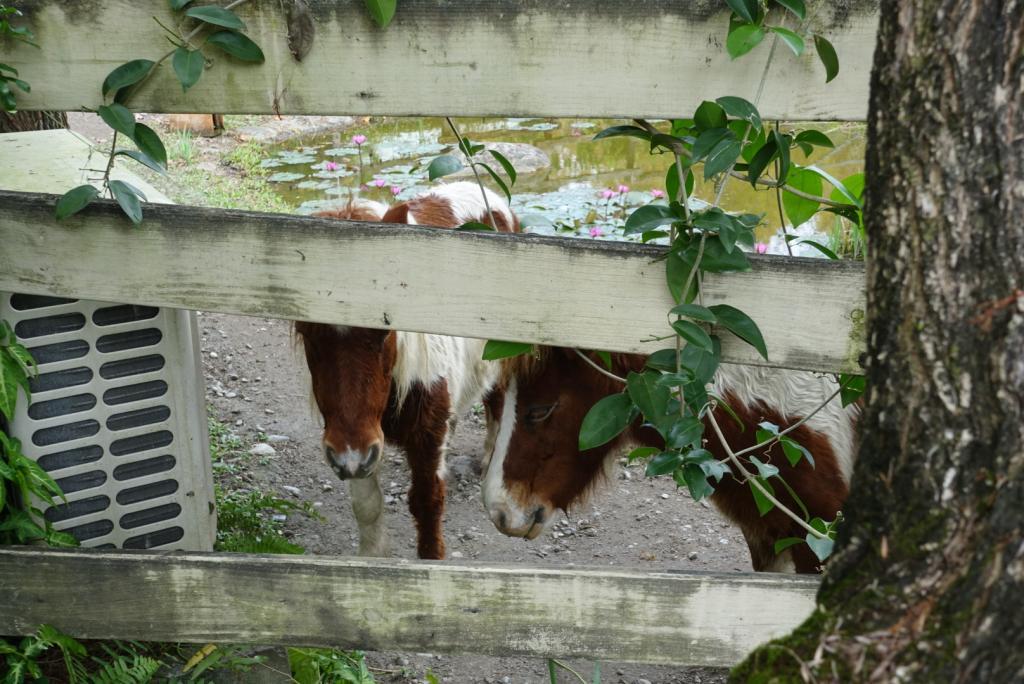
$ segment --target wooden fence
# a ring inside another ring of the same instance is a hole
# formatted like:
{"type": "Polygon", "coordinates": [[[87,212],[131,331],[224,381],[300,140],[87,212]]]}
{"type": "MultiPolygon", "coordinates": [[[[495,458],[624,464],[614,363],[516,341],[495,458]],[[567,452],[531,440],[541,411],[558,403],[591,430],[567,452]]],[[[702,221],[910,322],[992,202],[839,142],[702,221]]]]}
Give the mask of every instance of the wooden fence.
{"type": "MultiPolygon", "coordinates": [[[[0,633],[30,633],[41,621],[54,623],[74,636],[236,642],[293,643],[492,654],[573,655],[604,659],[701,665],[729,665],[759,642],[795,627],[813,607],[814,579],[760,575],[713,575],[594,571],[299,557],[0,549],[0,633]]],[[[418,227],[358,224],[243,212],[149,205],[143,228],[134,229],[105,202],[62,224],[52,219],[53,197],[0,190],[0,289],[624,351],[651,350],[647,337],[666,333],[663,268],[650,247],[520,236],[461,234],[418,227]]],[[[729,62],[721,45],[727,23],[718,3],[578,0],[557,3],[403,0],[394,24],[383,32],[367,21],[361,1],[307,0],[316,35],[301,63],[289,51],[283,2],[250,3],[238,8],[268,62],[253,68],[221,60],[186,97],[164,67],[132,101],[139,111],[322,114],[417,114],[665,117],[691,112],[701,100],[731,93],[754,97],[770,41],[740,61],[729,62]]],[[[709,299],[727,301],[751,313],[765,334],[773,366],[826,371],[855,370],[863,347],[863,268],[857,264],[754,256],[754,272],[709,280],[709,299]]],[[[151,55],[164,39],[152,16],[167,16],[167,0],[31,0],[21,3],[44,49],[16,46],[2,58],[33,84],[32,94],[20,100],[27,109],[80,109],[101,105],[99,84],[112,68],[130,59],[151,55]]],[[[828,87],[814,58],[775,58],[760,105],[766,118],[862,120],[877,16],[876,1],[820,3],[815,22],[826,24],[843,61],[843,73],[828,87]]],[[[722,350],[729,362],[762,363],[740,344],[722,350]]]]}

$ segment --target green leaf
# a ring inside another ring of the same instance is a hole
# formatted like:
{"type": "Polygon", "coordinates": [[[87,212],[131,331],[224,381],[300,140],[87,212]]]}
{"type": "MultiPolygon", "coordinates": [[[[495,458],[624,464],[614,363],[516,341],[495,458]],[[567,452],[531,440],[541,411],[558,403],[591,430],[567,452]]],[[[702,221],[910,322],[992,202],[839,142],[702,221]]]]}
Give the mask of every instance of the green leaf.
{"type": "Polygon", "coordinates": [[[787,436],[782,436],[779,440],[785,455],[791,466],[795,467],[802,458],[806,458],[813,468],[815,464],[813,456],[806,448],[787,436]]]}
{"type": "Polygon", "coordinates": [[[689,343],[709,352],[713,352],[713,347],[711,339],[709,335],[703,328],[692,322],[684,320],[672,321],[672,327],[675,331],[678,334],[689,343]]]}
{"type": "Polygon", "coordinates": [[[428,168],[428,179],[432,181],[444,176],[457,172],[463,168],[463,166],[459,159],[452,155],[443,155],[432,160],[428,168]]]}
{"type": "Polygon", "coordinates": [[[727,51],[733,60],[749,52],[763,40],[765,33],[762,28],[751,24],[745,24],[734,27],[728,35],[726,45],[727,51]]]}
{"type": "Polygon", "coordinates": [[[780,27],[773,26],[767,28],[772,32],[779,36],[783,41],[794,53],[798,57],[802,55],[805,49],[805,44],[803,38],[799,35],[791,30],[780,27]]]}
{"type": "MultiPolygon", "coordinates": [[[[818,175],[833,186],[840,194],[842,199],[836,201],[847,201],[858,208],[862,207],[861,201],[856,194],[846,187],[846,185],[827,172],[817,166],[811,165],[803,168],[818,175]]],[[[847,178],[848,180],[863,175],[861,174],[855,174],[847,178]]]]}
{"type": "Polygon", "coordinates": [[[7,112],[15,112],[17,109],[17,103],[13,93],[6,81],[0,79],[0,103],[7,112]]]}
{"type": "Polygon", "coordinates": [[[115,152],[115,156],[125,156],[130,158],[158,173],[166,174],[166,168],[147,155],[141,152],[133,150],[120,149],[115,152]]]}
{"type": "Polygon", "coordinates": [[[17,69],[9,65],[0,62],[0,75],[2,75],[4,71],[8,72],[14,76],[18,76],[19,73],[17,69]]]}
{"type": "Polygon", "coordinates": [[[715,102],[704,100],[698,107],[694,116],[694,122],[698,129],[703,132],[711,129],[724,128],[727,124],[728,120],[724,108],[719,104],[715,102]]]}
{"type": "Polygon", "coordinates": [[[848,374],[841,374],[839,377],[841,387],[840,396],[842,406],[846,407],[860,399],[866,389],[866,377],[848,374]]]}
{"type": "Polygon", "coordinates": [[[834,79],[839,73],[839,64],[838,57],[834,48],[830,42],[821,35],[815,34],[814,37],[815,47],[820,60],[824,66],[826,71],[826,84],[834,79]]]}
{"type": "Polygon", "coordinates": [[[593,140],[598,140],[606,138],[627,136],[641,139],[649,142],[652,136],[648,131],[640,127],[631,125],[617,125],[605,129],[601,131],[594,136],[593,140]]]}
{"type": "MultiPolygon", "coordinates": [[[[774,508],[774,504],[754,485],[753,480],[748,483],[752,493],[760,516],[764,516],[774,508]]],[[[761,477],[755,477],[759,484],[773,496],[776,494],[769,483],[761,477]]]]}
{"type": "Polygon", "coordinates": [[[740,18],[749,23],[754,23],[759,13],[759,5],[758,0],[726,0],[726,3],[740,18]]]}
{"type": "Polygon", "coordinates": [[[834,144],[828,136],[817,130],[812,129],[798,132],[794,140],[799,143],[808,143],[815,146],[829,148],[834,148],[834,144]]]}
{"type": "Polygon", "coordinates": [[[806,244],[813,247],[829,259],[835,260],[839,260],[839,256],[833,251],[824,245],[816,241],[791,235],[787,235],[786,238],[787,242],[792,242],[792,244],[806,244]]]}
{"type": "Polygon", "coordinates": [[[703,422],[692,416],[686,416],[684,417],[677,417],[669,430],[667,438],[667,446],[674,449],[683,449],[689,447],[699,446],[704,433],[704,427],[703,422]]]}
{"type": "Polygon", "coordinates": [[[121,65],[110,72],[104,81],[101,88],[102,95],[106,97],[111,91],[117,94],[120,89],[133,85],[143,79],[155,67],[155,62],[147,59],[136,59],[121,65]]]}
{"type": "Polygon", "coordinates": [[[712,323],[716,323],[716,318],[713,313],[706,307],[694,304],[681,304],[672,308],[669,313],[670,315],[685,316],[692,319],[712,323]]]}
{"type": "Polygon", "coordinates": [[[12,355],[3,352],[0,356],[0,412],[9,421],[13,419],[17,403],[19,387],[25,388],[27,383],[23,368],[12,355]]]}
{"type": "Polygon", "coordinates": [[[392,20],[396,10],[397,0],[365,0],[365,3],[374,21],[382,28],[387,27],[392,20]]]}
{"type": "Polygon", "coordinates": [[[667,407],[670,399],[670,388],[656,383],[661,374],[654,371],[648,371],[643,373],[630,372],[627,378],[627,391],[633,403],[640,411],[647,421],[660,429],[667,411],[667,407]]]}
{"type": "Polygon", "coordinates": [[[205,64],[205,58],[200,50],[191,50],[185,47],[179,47],[174,53],[172,64],[174,70],[182,86],[184,92],[196,84],[201,77],[205,64]]]}
{"type": "Polygon", "coordinates": [[[496,232],[495,228],[489,225],[480,222],[470,221],[459,226],[454,229],[456,231],[483,232],[496,232]]]}
{"type": "Polygon", "coordinates": [[[185,12],[186,16],[212,25],[221,26],[228,29],[245,30],[245,23],[232,11],[216,6],[210,6],[192,7],[185,12]]]}
{"type": "Polygon", "coordinates": [[[627,461],[632,462],[640,459],[647,458],[661,452],[657,447],[642,446],[634,449],[627,455],[627,461]]]}
{"type": "Polygon", "coordinates": [[[779,162],[777,182],[782,183],[786,182],[790,169],[790,151],[791,137],[786,134],[782,134],[777,130],[772,130],[771,135],[776,143],[779,158],[779,162]]]}
{"type": "Polygon", "coordinates": [[[735,135],[730,129],[723,127],[707,129],[701,133],[694,142],[692,149],[692,162],[696,163],[708,156],[709,153],[724,141],[731,140],[735,140],[735,135]]]}
{"type": "Polygon", "coordinates": [[[803,20],[805,17],[806,12],[805,5],[803,0],[774,0],[779,4],[794,14],[798,19],[803,20]]]}
{"type": "Polygon", "coordinates": [[[634,414],[633,400],[625,392],[604,397],[591,408],[585,417],[581,426],[579,438],[579,450],[585,450],[597,447],[607,443],[619,435],[632,421],[634,414]]]}
{"type": "Polygon", "coordinates": [[[708,180],[719,173],[727,171],[735,164],[741,150],[741,145],[739,140],[723,140],[709,153],[704,166],[704,179],[708,180]]]}
{"type": "MultiPolygon", "coordinates": [[[[673,163],[667,170],[665,184],[667,197],[671,200],[677,200],[679,197],[679,184],[678,173],[673,163]]],[[[694,176],[690,168],[684,166],[683,171],[685,180],[684,185],[687,199],[692,196],[695,180],[694,176]]]]}
{"type": "Polygon", "coordinates": [[[127,108],[120,104],[114,103],[114,104],[101,106],[97,109],[97,113],[109,127],[131,138],[134,136],[135,123],[134,116],[127,108]]]}
{"type": "Polygon", "coordinates": [[[751,103],[743,98],[732,96],[726,96],[715,99],[716,101],[728,115],[747,121],[756,129],[762,128],[762,120],[756,107],[751,103]]]}
{"type": "Polygon", "coordinates": [[[261,63],[265,61],[265,56],[261,48],[249,38],[243,34],[229,30],[222,30],[214,33],[208,37],[206,42],[221,49],[230,55],[240,60],[255,63],[261,63]]]}
{"type": "Polygon", "coordinates": [[[682,458],[678,452],[672,451],[666,451],[660,453],[649,461],[645,470],[645,476],[650,477],[656,477],[662,475],[671,473],[682,464],[682,458]]]}
{"type": "Polygon", "coordinates": [[[170,0],[170,6],[173,11],[178,11],[190,4],[194,0],[170,0]]]}
{"type": "Polygon", "coordinates": [[[139,195],[135,189],[127,183],[117,180],[113,180],[108,183],[113,196],[125,213],[135,225],[139,225],[143,218],[139,195]]]}
{"type": "Polygon", "coordinates": [[[767,360],[768,358],[765,343],[757,325],[750,317],[738,309],[729,305],[722,304],[709,307],[714,313],[718,319],[718,323],[752,346],[767,360]]]}
{"type": "Polygon", "coordinates": [[[628,235],[650,231],[663,225],[672,223],[679,220],[670,207],[659,204],[650,204],[638,208],[627,218],[624,228],[624,234],[628,235]]]}
{"type": "Polygon", "coordinates": [[[834,547],[834,541],[830,538],[822,539],[808,533],[806,537],[806,542],[819,560],[824,561],[831,555],[834,547]]]}
{"type": "Polygon", "coordinates": [[[858,173],[845,177],[837,187],[833,182],[833,189],[829,197],[835,201],[851,201],[858,207],[862,206],[865,181],[865,177],[863,173],[858,173]]]}
{"type": "Polygon", "coordinates": [[[757,182],[763,174],[764,170],[768,166],[778,153],[778,148],[775,139],[769,138],[757,151],[748,164],[748,179],[752,187],[756,187],[757,182]]]}
{"type": "Polygon", "coordinates": [[[134,134],[132,138],[141,151],[152,159],[152,160],[165,167],[167,163],[167,155],[166,150],[157,133],[152,128],[140,123],[135,125],[134,134]]]}
{"type": "Polygon", "coordinates": [[[666,267],[666,282],[674,301],[692,301],[696,296],[697,291],[696,278],[691,279],[689,291],[685,293],[682,290],[685,285],[693,266],[693,259],[676,252],[672,252],[667,256],[666,267]]]}
{"type": "Polygon", "coordinates": [[[778,468],[771,464],[763,463],[755,457],[751,456],[750,460],[755,466],[761,478],[767,479],[771,477],[777,476],[779,472],[778,468]]]}
{"type": "Polygon", "coordinates": [[[597,350],[594,350],[593,353],[599,357],[599,358],[608,370],[612,370],[612,358],[610,352],[597,350]]]}
{"type": "Polygon", "coordinates": [[[488,340],[483,351],[482,360],[494,360],[516,356],[525,353],[533,352],[534,344],[494,340],[488,340]]]}
{"type": "Polygon", "coordinates": [[[494,150],[488,150],[489,154],[500,164],[509,178],[510,182],[510,185],[514,186],[517,179],[517,174],[515,168],[505,156],[494,150]]]}
{"type": "Polygon", "coordinates": [[[750,263],[745,253],[740,250],[727,251],[720,241],[707,241],[701,263],[702,270],[710,272],[738,272],[750,270],[750,263]]]}
{"type": "Polygon", "coordinates": [[[480,162],[474,162],[474,166],[483,168],[491,177],[498,186],[505,196],[508,202],[511,203],[511,193],[508,187],[504,181],[488,164],[480,162]]]}
{"type": "MultiPolygon", "coordinates": [[[[795,228],[811,219],[818,210],[820,205],[817,201],[807,199],[797,196],[784,188],[782,197],[785,213],[791,224],[795,228]]],[[[822,196],[822,179],[816,174],[795,166],[790,171],[786,182],[788,186],[815,196],[822,196]]]]}
{"type": "Polygon", "coordinates": [[[81,185],[67,192],[59,198],[56,204],[55,216],[59,221],[82,210],[99,196],[99,190],[95,187],[91,185],[81,185]]]}
{"type": "Polygon", "coordinates": [[[714,493],[714,488],[708,481],[708,476],[702,466],[696,463],[686,463],[682,469],[682,477],[693,499],[698,501],[714,493]]]}
{"type": "Polygon", "coordinates": [[[777,555],[788,548],[797,544],[804,543],[805,540],[801,538],[791,537],[787,537],[775,542],[774,547],[774,553],[777,555]]]}

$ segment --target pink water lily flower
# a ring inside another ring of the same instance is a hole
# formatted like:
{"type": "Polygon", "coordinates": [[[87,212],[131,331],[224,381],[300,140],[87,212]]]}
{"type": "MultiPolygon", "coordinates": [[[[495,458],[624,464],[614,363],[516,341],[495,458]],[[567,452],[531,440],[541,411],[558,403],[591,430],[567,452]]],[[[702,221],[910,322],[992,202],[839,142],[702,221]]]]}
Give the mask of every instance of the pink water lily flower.
{"type": "Polygon", "coordinates": [[[358,146],[360,146],[366,142],[367,140],[366,136],[361,134],[357,134],[352,137],[351,141],[358,146]]]}
{"type": "Polygon", "coordinates": [[[599,237],[604,235],[604,232],[598,227],[594,226],[589,229],[589,233],[590,237],[595,238],[599,237]]]}
{"type": "Polygon", "coordinates": [[[623,194],[628,193],[630,189],[628,185],[620,184],[617,189],[619,194],[623,194]]]}
{"type": "Polygon", "coordinates": [[[765,243],[759,242],[754,245],[754,251],[758,254],[763,254],[767,253],[768,249],[768,245],[765,243]]]}
{"type": "Polygon", "coordinates": [[[653,189],[649,192],[653,198],[657,199],[665,197],[665,191],[658,189],[653,189]]]}
{"type": "Polygon", "coordinates": [[[611,189],[606,189],[602,191],[601,196],[603,199],[608,200],[615,196],[615,192],[611,189]]]}
{"type": "Polygon", "coordinates": [[[399,195],[402,191],[402,188],[396,186],[392,186],[391,189],[392,194],[395,196],[399,195]]]}
{"type": "Polygon", "coordinates": [[[378,188],[382,188],[387,184],[385,180],[383,179],[377,178],[372,181],[373,185],[378,188]]]}
{"type": "Polygon", "coordinates": [[[337,171],[338,167],[338,164],[332,161],[328,161],[324,163],[324,170],[332,172],[337,171]]]}

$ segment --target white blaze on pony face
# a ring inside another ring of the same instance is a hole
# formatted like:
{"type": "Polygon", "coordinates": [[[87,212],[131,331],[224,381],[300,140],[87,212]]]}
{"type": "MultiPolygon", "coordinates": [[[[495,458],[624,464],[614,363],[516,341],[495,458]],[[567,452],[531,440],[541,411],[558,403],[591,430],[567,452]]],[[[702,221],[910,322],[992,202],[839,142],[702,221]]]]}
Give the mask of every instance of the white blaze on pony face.
{"type": "Polygon", "coordinates": [[[542,534],[548,522],[554,518],[549,507],[540,503],[524,508],[507,490],[504,480],[504,465],[516,427],[517,395],[517,383],[513,378],[506,388],[498,430],[492,452],[485,457],[485,471],[482,483],[482,497],[484,506],[491,520],[498,530],[507,535],[527,538],[532,540],[542,534]]]}

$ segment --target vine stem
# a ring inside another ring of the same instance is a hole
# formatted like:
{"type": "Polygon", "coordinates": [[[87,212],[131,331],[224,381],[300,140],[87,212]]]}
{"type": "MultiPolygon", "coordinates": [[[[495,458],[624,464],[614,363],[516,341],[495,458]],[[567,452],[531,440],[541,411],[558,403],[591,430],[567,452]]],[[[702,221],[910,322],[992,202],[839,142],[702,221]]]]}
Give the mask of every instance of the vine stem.
{"type": "Polygon", "coordinates": [[[107,164],[103,174],[103,181],[104,189],[110,192],[112,198],[113,194],[109,186],[109,181],[115,158],[115,154],[117,141],[118,131],[115,129],[112,136],[110,152],[108,156],[107,164]]]}
{"type": "Polygon", "coordinates": [[[603,368],[591,359],[579,349],[574,348],[574,351],[586,362],[593,368],[602,374],[625,385],[627,381],[623,378],[603,368]]]}
{"type": "Polygon", "coordinates": [[[588,684],[585,678],[580,675],[576,670],[564,663],[556,659],[552,658],[548,662],[569,672],[576,677],[577,680],[584,684],[588,684]]]}
{"type": "Polygon", "coordinates": [[[495,220],[494,215],[488,200],[486,191],[479,174],[476,168],[476,164],[469,153],[468,146],[464,146],[464,139],[457,129],[453,121],[450,117],[445,117],[445,119],[457,139],[459,148],[463,153],[466,158],[472,172],[481,191],[485,207],[491,222],[492,228],[498,231],[498,225],[495,220]]]}
{"type": "Polygon", "coordinates": [[[760,449],[781,440],[782,437],[793,431],[808,421],[838,396],[847,385],[843,383],[822,403],[811,412],[789,427],[775,435],[770,439],[737,452],[735,456],[741,456],[760,449]]]}
{"type": "Polygon", "coordinates": [[[751,483],[761,494],[781,511],[814,536],[820,539],[829,539],[827,535],[815,529],[794,512],[783,504],[761,484],[755,476],[744,466],[728,443],[714,415],[714,411],[710,411],[707,415],[708,420],[715,432],[721,444],[728,454],[728,459],[742,474],[745,480],[751,483]]]}
{"type": "MultiPolygon", "coordinates": [[[[855,207],[851,204],[836,201],[829,198],[816,196],[784,183],[771,180],[758,179],[755,184],[771,188],[778,187],[799,197],[818,202],[827,206],[839,208],[855,207]]],[[[691,159],[693,154],[678,143],[664,143],[675,153],[691,159]]],[[[632,120],[649,133],[656,134],[662,133],[657,128],[644,119],[632,120]]],[[[746,181],[748,177],[731,169],[727,172],[728,176],[746,181]]]]}

